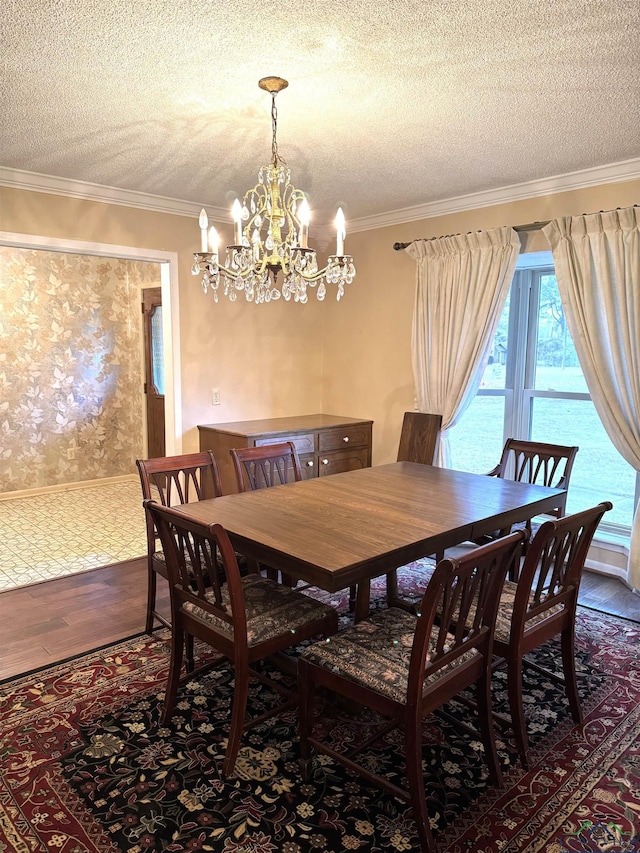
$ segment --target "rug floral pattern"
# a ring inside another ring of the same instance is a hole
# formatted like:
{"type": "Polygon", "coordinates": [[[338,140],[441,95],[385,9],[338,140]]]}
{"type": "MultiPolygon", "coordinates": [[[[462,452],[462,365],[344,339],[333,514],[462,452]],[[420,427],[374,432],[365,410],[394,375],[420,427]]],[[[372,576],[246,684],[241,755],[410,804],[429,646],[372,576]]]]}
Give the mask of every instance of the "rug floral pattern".
{"type": "MultiPolygon", "coordinates": [[[[159,723],[168,654],[166,633],[132,640],[0,685],[1,750],[0,807],[0,853],[88,853],[214,851],[225,853],[282,853],[419,850],[408,806],[361,781],[326,756],[316,760],[312,780],[304,784],[297,769],[296,711],[284,713],[246,732],[234,780],[219,776],[233,680],[229,669],[217,668],[187,685],[170,726],[159,723]]],[[[640,851],[640,625],[582,610],[579,615],[578,663],[586,720],[582,731],[573,725],[562,692],[554,682],[534,674],[527,679],[526,693],[533,768],[526,774],[518,765],[509,730],[498,733],[505,782],[499,790],[487,786],[481,744],[437,716],[424,721],[423,754],[430,812],[442,849],[454,853],[559,853],[585,851],[640,851]]],[[[340,750],[368,734],[378,720],[328,703],[318,707],[320,728],[340,750]]],[[[368,764],[402,782],[401,739],[393,732],[368,752],[368,764]]],[[[256,715],[276,701],[271,691],[257,682],[252,690],[250,714],[256,715]]],[[[464,706],[451,703],[449,712],[466,720],[472,714],[464,706]]],[[[505,706],[504,679],[496,682],[495,703],[505,706]]],[[[556,650],[552,643],[537,657],[550,664],[556,650]]]]}

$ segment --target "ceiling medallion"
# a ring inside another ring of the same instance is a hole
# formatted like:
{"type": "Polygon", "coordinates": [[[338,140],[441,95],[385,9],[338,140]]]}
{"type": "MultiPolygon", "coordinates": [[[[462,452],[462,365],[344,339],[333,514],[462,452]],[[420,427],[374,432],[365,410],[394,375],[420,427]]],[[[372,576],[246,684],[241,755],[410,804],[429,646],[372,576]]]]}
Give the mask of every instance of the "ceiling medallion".
{"type": "Polygon", "coordinates": [[[220,263],[218,252],[218,235],[214,227],[209,228],[206,211],[202,209],[199,219],[201,234],[201,251],[194,254],[193,275],[202,274],[202,285],[205,293],[211,288],[214,300],[218,303],[218,294],[222,278],[224,295],[234,302],[242,293],[248,302],[262,303],[283,298],[305,304],[308,300],[307,287],[315,287],[318,300],[325,299],[328,284],[337,284],[337,301],[343,296],[345,284],[350,284],[355,276],[353,257],[343,254],[346,232],[343,211],[339,207],[335,221],[337,234],[335,254],[329,256],[326,267],[318,269],[316,251],[308,246],[310,210],[306,194],[290,184],[290,170],[278,153],[276,95],[288,86],[288,81],[278,77],[267,77],[260,80],[258,85],[272,96],[272,159],[269,165],[262,166],[258,173],[258,183],[245,193],[243,201],[235,199],[231,212],[234,224],[234,243],[226,247],[225,263],[220,263]],[[280,271],[282,275],[281,291],[277,284],[280,271]]]}

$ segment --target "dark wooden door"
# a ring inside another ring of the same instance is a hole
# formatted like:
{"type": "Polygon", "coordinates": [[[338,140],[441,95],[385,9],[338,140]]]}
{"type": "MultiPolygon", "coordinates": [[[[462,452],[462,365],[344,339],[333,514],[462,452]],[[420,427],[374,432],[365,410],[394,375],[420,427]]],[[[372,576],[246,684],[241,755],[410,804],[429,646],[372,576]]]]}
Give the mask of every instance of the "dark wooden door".
{"type": "Polygon", "coordinates": [[[164,350],[162,330],[162,310],[161,287],[143,289],[142,309],[144,321],[145,381],[144,388],[146,404],[147,426],[147,457],[152,458],[165,456],[165,405],[164,392],[165,388],[164,363],[164,350]]]}

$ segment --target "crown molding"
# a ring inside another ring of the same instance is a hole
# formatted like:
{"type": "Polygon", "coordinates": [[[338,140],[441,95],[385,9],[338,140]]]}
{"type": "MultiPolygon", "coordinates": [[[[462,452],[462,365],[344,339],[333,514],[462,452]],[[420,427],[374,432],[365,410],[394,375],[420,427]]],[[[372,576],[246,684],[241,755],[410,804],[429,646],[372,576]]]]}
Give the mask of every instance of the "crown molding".
{"type": "Polygon", "coordinates": [[[605,184],[629,181],[640,178],[640,157],[629,160],[495,189],[441,200],[357,219],[349,219],[349,233],[380,228],[480,208],[605,184]]]}
{"type": "MultiPolygon", "coordinates": [[[[640,178],[640,157],[625,161],[481,192],[460,196],[355,219],[349,221],[349,233],[385,227],[490,206],[604,184],[628,181],[640,178]]],[[[53,194],[189,217],[197,217],[204,204],[111,187],[0,166],[0,186],[53,194]]],[[[225,223],[229,217],[228,209],[206,206],[211,219],[225,223]]]]}
{"type": "MultiPolygon", "coordinates": [[[[122,189],[4,167],[0,167],[0,186],[59,195],[92,201],[118,205],[189,217],[197,217],[204,204],[122,189]]],[[[229,218],[229,210],[206,205],[210,218],[224,222],[229,218]]]]}

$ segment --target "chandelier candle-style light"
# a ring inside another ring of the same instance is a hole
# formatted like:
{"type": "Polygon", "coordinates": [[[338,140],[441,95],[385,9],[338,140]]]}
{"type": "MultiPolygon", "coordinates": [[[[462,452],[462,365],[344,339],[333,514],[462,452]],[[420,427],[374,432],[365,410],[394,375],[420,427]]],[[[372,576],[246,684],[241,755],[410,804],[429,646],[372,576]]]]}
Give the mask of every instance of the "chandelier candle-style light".
{"type": "Polygon", "coordinates": [[[325,298],[327,284],[337,284],[337,301],[343,296],[345,284],[350,284],[355,276],[354,258],[344,253],[346,230],[343,211],[339,207],[335,222],[337,232],[335,253],[329,256],[326,267],[319,270],[315,250],[308,246],[310,207],[304,192],[295,188],[290,182],[290,170],[278,153],[276,95],[289,84],[280,77],[265,77],[257,84],[272,95],[272,159],[269,165],[262,166],[258,173],[258,183],[245,193],[243,201],[235,200],[231,212],[234,225],[234,242],[226,248],[225,263],[220,263],[218,252],[218,236],[215,227],[209,227],[205,209],[200,212],[201,251],[194,254],[193,275],[202,274],[202,284],[205,294],[210,287],[217,303],[221,276],[224,295],[234,302],[243,291],[247,302],[262,303],[281,298],[307,303],[307,286],[316,287],[318,301],[325,298]],[[277,277],[282,271],[282,288],[278,290],[277,277]]]}

